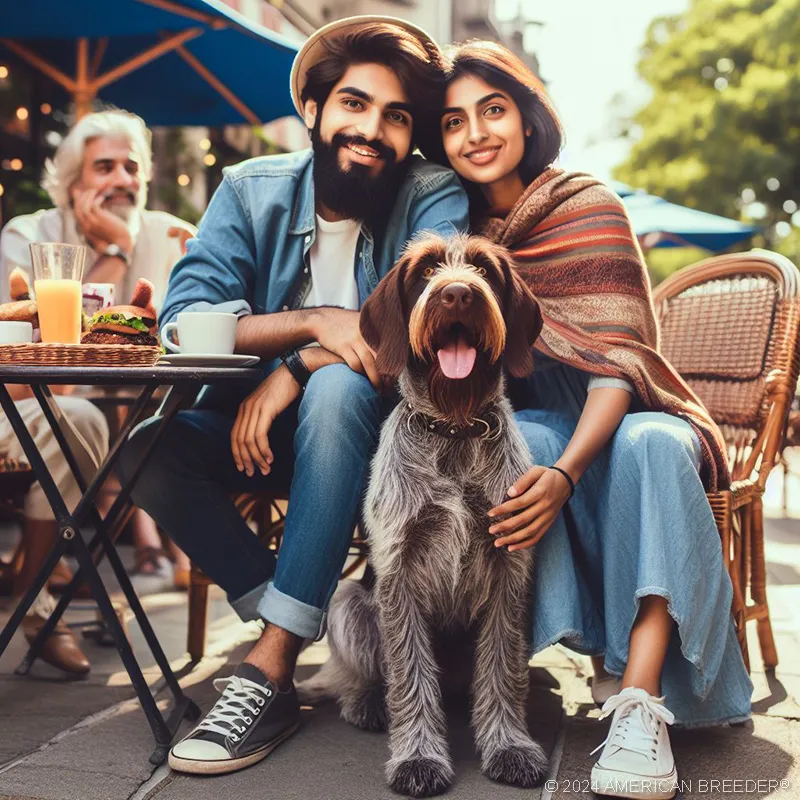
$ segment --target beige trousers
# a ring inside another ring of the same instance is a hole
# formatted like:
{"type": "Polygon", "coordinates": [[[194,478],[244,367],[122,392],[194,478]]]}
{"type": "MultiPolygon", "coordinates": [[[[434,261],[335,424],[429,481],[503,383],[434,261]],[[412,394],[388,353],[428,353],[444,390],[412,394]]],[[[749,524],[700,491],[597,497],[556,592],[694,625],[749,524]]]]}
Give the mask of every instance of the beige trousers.
{"type": "MultiPolygon", "coordinates": [[[[90,480],[107,453],[109,434],[107,423],[101,411],[88,400],[69,396],[57,396],[55,400],[60,413],[60,425],[73,452],[84,477],[90,480]]],[[[32,436],[69,510],[73,511],[80,499],[81,493],[58,443],[36,399],[30,398],[16,402],[16,407],[32,436]]],[[[38,481],[32,485],[26,497],[24,510],[27,518],[37,520],[54,520],[54,514],[38,481]]],[[[5,414],[0,411],[0,454],[14,459],[28,460],[5,414]]]]}

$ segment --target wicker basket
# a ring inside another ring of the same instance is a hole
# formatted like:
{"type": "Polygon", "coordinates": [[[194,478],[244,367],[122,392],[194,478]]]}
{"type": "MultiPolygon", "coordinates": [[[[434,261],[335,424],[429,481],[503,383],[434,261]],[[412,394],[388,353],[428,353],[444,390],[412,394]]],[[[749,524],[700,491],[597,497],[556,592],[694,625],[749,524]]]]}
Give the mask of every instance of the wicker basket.
{"type": "Polygon", "coordinates": [[[64,366],[103,367],[153,367],[162,354],[161,347],[136,345],[87,344],[61,344],[25,343],[21,344],[0,345],[0,364],[19,366],[64,366]]]}

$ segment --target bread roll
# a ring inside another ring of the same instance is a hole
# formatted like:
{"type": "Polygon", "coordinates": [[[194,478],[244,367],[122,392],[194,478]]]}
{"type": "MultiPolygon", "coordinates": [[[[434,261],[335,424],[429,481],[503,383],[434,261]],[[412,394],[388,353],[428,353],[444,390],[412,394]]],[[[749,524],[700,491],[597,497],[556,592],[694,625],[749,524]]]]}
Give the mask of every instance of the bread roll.
{"type": "Polygon", "coordinates": [[[0,321],[25,321],[33,323],[36,328],[37,309],[37,305],[35,301],[29,300],[22,300],[20,301],[14,301],[0,305],[0,321]]]}
{"type": "Polygon", "coordinates": [[[9,279],[10,297],[12,301],[30,300],[30,286],[28,274],[21,268],[17,267],[9,274],[9,279]]]}

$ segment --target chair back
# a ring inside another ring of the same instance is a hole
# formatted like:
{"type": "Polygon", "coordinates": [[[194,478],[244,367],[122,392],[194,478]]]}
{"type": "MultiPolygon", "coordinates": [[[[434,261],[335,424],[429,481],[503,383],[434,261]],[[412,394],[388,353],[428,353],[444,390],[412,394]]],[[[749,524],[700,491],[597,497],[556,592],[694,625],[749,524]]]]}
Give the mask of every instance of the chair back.
{"type": "Polygon", "coordinates": [[[733,481],[757,478],[762,491],[781,444],[800,369],[800,272],[787,258],[769,251],[755,250],[745,253],[716,256],[681,270],[655,288],[654,301],[661,334],[661,352],[701,399],[723,433],[726,442],[733,481]]]}

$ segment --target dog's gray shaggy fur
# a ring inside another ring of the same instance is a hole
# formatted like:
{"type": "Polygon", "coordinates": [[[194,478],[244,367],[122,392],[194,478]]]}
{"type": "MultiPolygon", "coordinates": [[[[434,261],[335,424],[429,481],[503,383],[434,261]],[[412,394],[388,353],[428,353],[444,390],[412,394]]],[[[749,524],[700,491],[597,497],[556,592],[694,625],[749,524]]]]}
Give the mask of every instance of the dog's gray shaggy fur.
{"type": "MultiPolygon", "coordinates": [[[[444,792],[453,778],[434,643],[438,631],[472,629],[477,635],[472,690],[472,720],[483,772],[492,779],[525,787],[536,785],[546,773],[547,755],[528,733],[525,716],[528,681],[528,618],[532,549],[508,552],[494,547],[486,511],[507,499],[507,489],[532,465],[527,445],[516,427],[499,368],[481,404],[497,422],[484,437],[449,439],[429,430],[423,419],[442,417],[430,398],[425,373],[406,369],[400,377],[402,400],[383,425],[366,496],[365,518],[376,581],[372,590],[355,581],[344,581],[331,602],[328,619],[331,660],[300,689],[305,700],[311,703],[326,695],[337,698],[346,721],[367,730],[390,730],[390,748],[386,779],[397,792],[418,797],[444,792]]],[[[446,268],[450,251],[438,268],[446,268]]]]}

